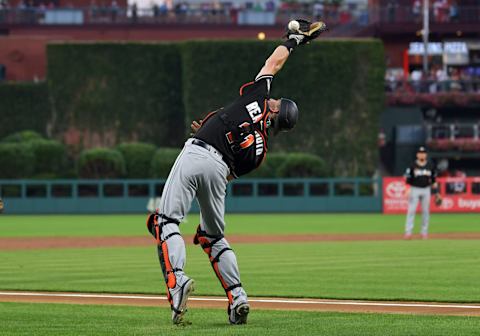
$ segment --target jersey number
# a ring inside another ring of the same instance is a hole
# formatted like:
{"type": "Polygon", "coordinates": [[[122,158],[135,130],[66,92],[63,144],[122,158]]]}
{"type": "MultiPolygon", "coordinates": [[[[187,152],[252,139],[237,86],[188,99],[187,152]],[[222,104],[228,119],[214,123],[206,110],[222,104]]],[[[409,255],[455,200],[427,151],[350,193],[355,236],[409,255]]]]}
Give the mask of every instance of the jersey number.
{"type": "Polygon", "coordinates": [[[255,101],[247,105],[246,108],[250,116],[254,123],[258,122],[259,119],[262,115],[262,111],[258,103],[258,102],[255,101]]]}

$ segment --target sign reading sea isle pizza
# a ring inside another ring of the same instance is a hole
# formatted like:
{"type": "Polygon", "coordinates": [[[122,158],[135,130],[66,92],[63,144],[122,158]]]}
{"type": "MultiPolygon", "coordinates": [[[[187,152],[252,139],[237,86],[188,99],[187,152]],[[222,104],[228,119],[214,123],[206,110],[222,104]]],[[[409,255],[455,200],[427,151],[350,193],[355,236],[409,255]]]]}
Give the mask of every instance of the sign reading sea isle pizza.
{"type": "MultiPolygon", "coordinates": [[[[437,178],[443,200],[442,206],[436,206],[432,196],[430,212],[470,212],[480,212],[480,177],[471,177],[467,178],[437,178]]],[[[383,213],[388,214],[393,214],[406,213],[408,206],[408,198],[410,186],[406,184],[404,177],[385,177],[383,180],[383,213]]],[[[420,212],[420,203],[417,209],[420,212]]]]}

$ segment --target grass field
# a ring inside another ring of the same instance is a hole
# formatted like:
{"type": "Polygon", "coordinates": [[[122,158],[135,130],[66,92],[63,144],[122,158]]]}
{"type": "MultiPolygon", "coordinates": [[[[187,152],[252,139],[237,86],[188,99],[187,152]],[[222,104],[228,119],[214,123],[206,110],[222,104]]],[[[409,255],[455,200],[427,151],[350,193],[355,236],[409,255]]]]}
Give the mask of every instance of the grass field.
{"type": "MultiPolygon", "coordinates": [[[[480,302],[480,267],[480,243],[476,240],[359,241],[262,244],[235,244],[244,286],[251,296],[274,296],[351,299],[471,302],[480,302]]],[[[181,335],[284,335],[299,334],[318,335],[479,335],[480,318],[459,317],[271,311],[254,311],[248,326],[237,328],[226,327],[225,313],[219,310],[194,309],[190,312],[193,325],[182,329],[171,327],[168,310],[161,308],[40,304],[0,303],[0,334],[77,335],[132,334],[139,335],[175,333],[181,335]]],[[[129,247],[14,250],[0,250],[0,290],[29,290],[152,293],[165,292],[153,241],[151,247],[129,247]]],[[[357,214],[346,215],[231,215],[227,216],[227,234],[286,235],[304,233],[403,233],[404,216],[392,216],[357,214]]],[[[122,216],[0,216],[0,237],[46,237],[147,236],[143,215],[122,216]]],[[[188,245],[186,272],[197,280],[196,295],[224,295],[201,248],[188,245]]],[[[478,215],[433,215],[431,233],[480,232],[480,221],[478,215]]],[[[182,233],[193,234],[199,217],[192,215],[182,226],[182,233]]]]}
{"type": "Polygon", "coordinates": [[[401,335],[433,335],[440,336],[477,335],[480,328],[480,318],[470,317],[367,314],[325,313],[288,311],[254,311],[249,318],[249,324],[241,326],[226,326],[226,314],[219,310],[196,309],[189,312],[189,318],[193,325],[182,327],[173,327],[169,319],[169,310],[164,308],[111,306],[97,306],[79,305],[0,303],[0,320],[2,324],[1,335],[169,335],[310,335],[327,335],[331,336],[348,335],[392,336],[401,335]]]}
{"type": "MultiPolygon", "coordinates": [[[[480,302],[480,288],[477,283],[480,278],[480,268],[471,266],[480,264],[480,244],[476,241],[433,241],[342,242],[271,244],[239,244],[235,246],[242,275],[242,281],[250,294],[257,296],[294,296],[301,297],[399,300],[451,301],[480,302]]],[[[20,290],[47,290],[107,292],[159,293],[164,291],[155,250],[151,247],[28,250],[24,251],[0,251],[0,288],[20,290]]],[[[197,295],[224,295],[210,267],[207,257],[199,247],[188,246],[186,272],[197,280],[197,295]]]]}
{"type": "MultiPolygon", "coordinates": [[[[270,234],[335,233],[403,233],[405,215],[355,214],[268,214],[244,215],[234,214],[226,216],[226,234],[251,234],[266,235],[270,234]]],[[[26,215],[22,216],[2,215],[0,219],[0,237],[33,237],[60,236],[144,236],[146,232],[145,223],[146,215],[80,215],[76,216],[58,215],[26,215]]],[[[478,214],[433,214],[431,220],[431,233],[460,232],[480,232],[480,219],[478,214]]],[[[181,227],[182,233],[194,233],[199,221],[198,215],[190,215],[181,227]]]]}

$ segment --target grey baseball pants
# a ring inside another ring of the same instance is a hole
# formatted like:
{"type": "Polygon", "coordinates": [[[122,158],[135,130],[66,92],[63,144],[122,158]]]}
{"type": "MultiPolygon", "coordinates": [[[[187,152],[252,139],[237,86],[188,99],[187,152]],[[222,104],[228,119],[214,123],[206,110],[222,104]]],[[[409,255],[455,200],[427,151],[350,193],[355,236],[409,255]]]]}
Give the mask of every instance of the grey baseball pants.
{"type": "Polygon", "coordinates": [[[428,234],[429,221],[430,215],[430,200],[431,194],[430,187],[421,188],[411,186],[410,193],[408,203],[408,209],[406,221],[406,225],[405,230],[406,234],[412,234],[414,226],[414,222],[416,210],[418,205],[419,201],[421,201],[422,214],[422,222],[421,233],[425,235],[428,234]]]}
{"type": "MultiPolygon", "coordinates": [[[[238,303],[247,301],[247,295],[241,286],[239,271],[235,254],[227,241],[223,236],[225,227],[224,217],[227,177],[230,173],[228,165],[221,159],[221,154],[213,149],[209,150],[191,143],[193,139],[189,139],[178,157],[168,176],[158,208],[159,213],[163,214],[180,222],[184,219],[190,208],[192,201],[196,197],[201,210],[201,219],[198,232],[201,231],[200,244],[209,257],[215,272],[227,294],[230,304],[234,306],[238,303]]],[[[170,223],[162,227],[161,239],[170,236],[166,241],[169,260],[173,269],[179,269],[175,273],[177,285],[180,286],[188,280],[183,270],[186,262],[185,244],[182,237],[173,233],[180,233],[178,224],[170,223]]]]}

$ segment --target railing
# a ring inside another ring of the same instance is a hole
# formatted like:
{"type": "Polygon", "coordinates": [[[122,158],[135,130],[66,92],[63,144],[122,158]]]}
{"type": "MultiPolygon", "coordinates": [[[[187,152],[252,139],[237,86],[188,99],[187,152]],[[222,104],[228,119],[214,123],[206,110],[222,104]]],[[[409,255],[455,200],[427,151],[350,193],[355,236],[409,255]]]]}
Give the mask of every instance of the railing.
{"type": "Polygon", "coordinates": [[[426,124],[427,144],[429,148],[441,151],[447,151],[456,150],[466,152],[480,152],[480,124],[460,124],[426,124]]]}
{"type": "MultiPolygon", "coordinates": [[[[182,24],[186,23],[235,24],[248,24],[238,19],[242,16],[249,15],[256,16],[260,13],[273,15],[275,24],[286,24],[290,19],[301,17],[326,21],[329,25],[356,23],[362,25],[377,23],[403,23],[420,24],[422,20],[422,7],[415,6],[416,0],[412,6],[399,6],[393,1],[385,6],[367,6],[360,4],[341,5],[316,3],[312,2],[302,2],[283,3],[280,7],[276,7],[272,2],[261,5],[251,5],[238,8],[229,3],[206,3],[198,4],[185,2],[177,4],[174,8],[169,9],[164,6],[153,6],[149,8],[138,8],[133,6],[126,8],[111,6],[92,6],[83,8],[61,7],[52,8],[42,7],[6,8],[0,7],[0,24],[36,24],[41,25],[64,24],[151,24],[159,23],[182,24]]],[[[480,5],[474,6],[457,6],[453,5],[443,6],[432,5],[430,12],[430,23],[438,24],[480,23],[480,5]]],[[[266,21],[255,24],[273,24],[270,15],[264,15],[266,21]]]]}
{"type": "MultiPolygon", "coordinates": [[[[370,7],[369,10],[371,22],[386,23],[414,23],[421,24],[423,19],[423,9],[422,5],[423,1],[412,1],[412,6],[401,6],[392,1],[385,6],[370,7]]],[[[473,6],[448,5],[444,5],[437,1],[433,2],[431,0],[431,6],[429,12],[430,22],[434,24],[480,23],[480,5],[473,6]]]]}
{"type": "Polygon", "coordinates": [[[386,92],[401,93],[403,92],[408,93],[432,93],[455,92],[476,93],[480,94],[480,78],[476,78],[472,79],[460,79],[456,80],[452,79],[440,80],[431,80],[427,79],[419,80],[385,80],[385,88],[386,92]]]}
{"type": "Polygon", "coordinates": [[[7,8],[0,9],[0,24],[18,24],[41,25],[69,24],[73,25],[96,24],[193,24],[201,23],[210,24],[232,24],[237,25],[252,24],[261,25],[286,24],[293,18],[300,17],[325,21],[328,25],[345,24],[356,22],[364,25],[368,24],[368,11],[365,6],[353,5],[342,7],[330,5],[325,5],[320,8],[312,3],[286,5],[278,8],[271,6],[246,6],[238,8],[226,3],[215,4],[211,3],[197,4],[189,4],[185,2],[176,6],[172,9],[160,6],[154,6],[150,8],[139,8],[133,7],[125,8],[105,6],[94,6],[82,8],[47,8],[41,7],[7,8]]]}
{"type": "MultiPolygon", "coordinates": [[[[145,212],[147,207],[153,209],[161,196],[165,181],[161,180],[0,180],[0,192],[5,203],[5,213],[138,213],[145,212]]],[[[381,212],[381,180],[368,178],[338,178],[332,179],[324,178],[322,179],[241,179],[228,184],[226,202],[226,211],[231,212],[255,212],[259,213],[272,212],[381,212]]],[[[198,212],[198,203],[193,202],[191,211],[198,212]]]]}

